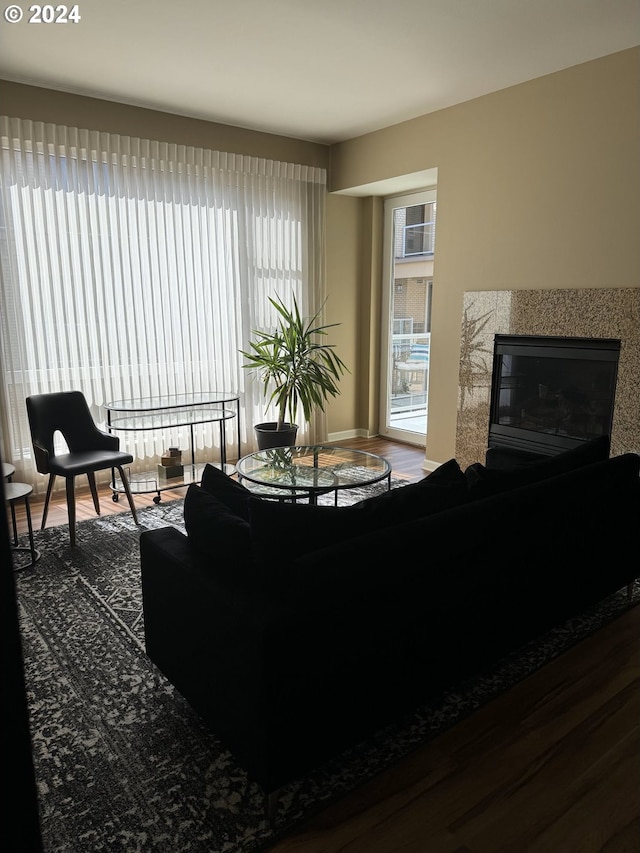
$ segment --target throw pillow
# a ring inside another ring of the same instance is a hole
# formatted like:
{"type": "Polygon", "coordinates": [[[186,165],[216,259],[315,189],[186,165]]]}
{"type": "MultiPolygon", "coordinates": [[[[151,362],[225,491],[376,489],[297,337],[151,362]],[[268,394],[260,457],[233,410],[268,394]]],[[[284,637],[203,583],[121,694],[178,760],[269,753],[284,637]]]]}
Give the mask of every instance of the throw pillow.
{"type": "Polygon", "coordinates": [[[219,500],[236,515],[248,521],[249,517],[248,502],[251,492],[239,482],[230,477],[214,465],[208,463],[204,469],[201,481],[202,489],[219,500]]]}
{"type": "Polygon", "coordinates": [[[488,469],[480,463],[471,464],[465,471],[471,498],[477,499],[524,486],[608,459],[610,450],[610,440],[608,436],[601,436],[576,447],[525,467],[512,470],[488,469]]]}
{"type": "Polygon", "coordinates": [[[266,500],[254,497],[249,500],[250,533],[254,559],[272,567],[279,562],[287,562],[293,558],[321,548],[329,542],[336,543],[363,533],[355,513],[355,506],[343,507],[313,505],[266,500]]]}
{"type": "Polygon", "coordinates": [[[255,559],[273,551],[273,542],[283,536],[287,537],[287,552],[296,556],[386,527],[417,519],[446,509],[466,501],[468,497],[467,481],[456,460],[449,460],[419,482],[393,489],[346,507],[324,506],[266,501],[253,498],[249,500],[249,518],[255,559]]]}
{"type": "Polygon", "coordinates": [[[231,511],[225,504],[196,484],[190,484],[186,494],[184,504],[184,518],[185,526],[190,542],[201,555],[213,561],[218,557],[223,561],[231,557],[234,565],[243,560],[250,560],[251,555],[249,523],[231,511]]]}
{"type": "Polygon", "coordinates": [[[467,481],[456,459],[451,459],[417,482],[385,492],[359,502],[356,506],[366,519],[366,523],[371,530],[408,521],[441,511],[464,502],[468,496],[467,481]]]}

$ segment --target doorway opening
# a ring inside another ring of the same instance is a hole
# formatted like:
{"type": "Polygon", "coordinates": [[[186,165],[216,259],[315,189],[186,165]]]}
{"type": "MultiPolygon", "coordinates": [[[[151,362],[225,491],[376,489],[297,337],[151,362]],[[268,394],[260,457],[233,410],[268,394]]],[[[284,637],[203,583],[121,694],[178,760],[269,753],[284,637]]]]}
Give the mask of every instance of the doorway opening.
{"type": "Polygon", "coordinates": [[[382,372],[380,432],[384,436],[424,446],[427,434],[432,292],[436,220],[436,190],[429,190],[418,193],[390,198],[385,201],[384,218],[384,268],[382,326],[382,372]]]}

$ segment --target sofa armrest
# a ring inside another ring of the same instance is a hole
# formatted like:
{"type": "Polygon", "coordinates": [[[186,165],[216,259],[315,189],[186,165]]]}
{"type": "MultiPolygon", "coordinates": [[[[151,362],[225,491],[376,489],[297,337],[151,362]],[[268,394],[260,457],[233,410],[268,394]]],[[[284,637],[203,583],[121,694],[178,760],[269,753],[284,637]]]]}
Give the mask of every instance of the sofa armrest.
{"type": "Polygon", "coordinates": [[[228,554],[212,555],[208,558],[201,556],[191,545],[188,537],[175,527],[142,531],[140,539],[141,573],[146,645],[148,655],[157,662],[173,682],[174,664],[182,666],[184,662],[185,646],[189,648],[190,657],[201,656],[203,660],[215,660],[218,654],[215,644],[218,640],[228,646],[234,643],[228,639],[241,631],[245,635],[260,630],[259,590],[248,584],[241,585],[233,581],[225,570],[232,561],[228,554]]]}

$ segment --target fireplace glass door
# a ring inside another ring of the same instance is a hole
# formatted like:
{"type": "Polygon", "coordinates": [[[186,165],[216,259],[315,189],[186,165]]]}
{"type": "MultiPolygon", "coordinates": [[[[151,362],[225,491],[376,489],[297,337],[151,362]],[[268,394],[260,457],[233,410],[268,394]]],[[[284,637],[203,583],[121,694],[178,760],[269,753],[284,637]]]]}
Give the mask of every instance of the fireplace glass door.
{"type": "Polygon", "coordinates": [[[611,433],[620,342],[616,340],[497,335],[495,343],[489,444],[534,452],[555,453],[596,437],[611,433]]]}

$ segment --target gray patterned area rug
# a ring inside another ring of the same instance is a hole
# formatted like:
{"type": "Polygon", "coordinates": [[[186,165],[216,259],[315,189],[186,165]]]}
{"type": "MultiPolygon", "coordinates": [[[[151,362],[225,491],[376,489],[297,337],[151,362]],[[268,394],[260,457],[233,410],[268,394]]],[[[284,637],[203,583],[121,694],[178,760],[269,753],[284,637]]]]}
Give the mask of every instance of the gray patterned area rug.
{"type": "MultiPolygon", "coordinates": [[[[43,841],[46,853],[135,853],[154,850],[169,853],[255,853],[334,797],[348,791],[458,721],[639,601],[638,591],[629,602],[624,590],[608,599],[597,608],[564,625],[408,717],[284,790],[273,825],[264,818],[262,794],[144,654],[139,555],[140,530],[170,525],[183,529],[182,499],[141,510],[137,529],[128,512],[82,522],[77,527],[77,547],[71,550],[67,525],[36,532],[36,543],[42,555],[35,568],[15,573],[43,841]]],[[[345,494],[350,502],[364,496],[353,492],[345,494]]]]}

